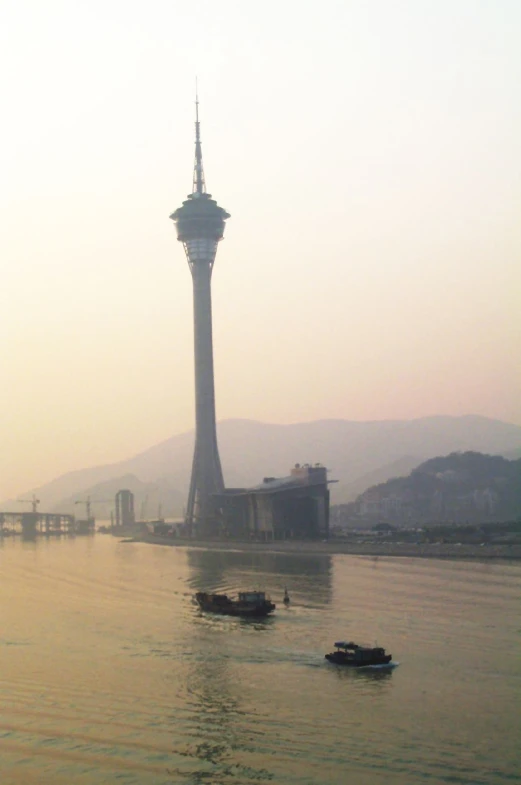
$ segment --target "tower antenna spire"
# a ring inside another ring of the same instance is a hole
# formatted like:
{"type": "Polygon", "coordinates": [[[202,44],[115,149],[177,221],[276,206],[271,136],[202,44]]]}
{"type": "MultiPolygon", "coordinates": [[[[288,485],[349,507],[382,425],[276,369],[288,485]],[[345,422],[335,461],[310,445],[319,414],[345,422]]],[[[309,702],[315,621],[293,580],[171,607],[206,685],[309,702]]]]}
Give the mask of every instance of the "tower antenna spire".
{"type": "Polygon", "coordinates": [[[202,152],[200,134],[199,109],[198,88],[198,81],[196,76],[196,99],[195,101],[196,111],[195,132],[196,130],[195,147],[195,155],[192,193],[197,196],[204,194],[206,190],[203,165],[202,160],[202,152]]]}

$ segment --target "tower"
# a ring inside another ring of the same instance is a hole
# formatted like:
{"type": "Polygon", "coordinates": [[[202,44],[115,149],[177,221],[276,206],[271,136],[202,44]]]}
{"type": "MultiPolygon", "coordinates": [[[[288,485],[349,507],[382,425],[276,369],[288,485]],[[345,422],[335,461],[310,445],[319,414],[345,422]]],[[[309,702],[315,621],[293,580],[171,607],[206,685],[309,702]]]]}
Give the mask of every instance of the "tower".
{"type": "Polygon", "coordinates": [[[131,526],[135,524],[134,501],[134,494],[130,491],[125,489],[117,492],[115,497],[116,517],[116,527],[125,526],[131,526]]]}
{"type": "Polygon", "coordinates": [[[191,526],[195,524],[199,531],[212,531],[216,519],[217,495],[224,491],[224,484],[217,444],[213,363],[211,294],[211,279],[218,243],[223,237],[225,222],[229,215],[206,191],[202,159],[199,116],[199,103],[196,95],[195,148],[195,157],[192,192],[178,209],[169,217],[176,223],[177,238],[183,245],[193,281],[194,351],[196,419],[195,445],[186,515],[186,522],[191,526]]]}

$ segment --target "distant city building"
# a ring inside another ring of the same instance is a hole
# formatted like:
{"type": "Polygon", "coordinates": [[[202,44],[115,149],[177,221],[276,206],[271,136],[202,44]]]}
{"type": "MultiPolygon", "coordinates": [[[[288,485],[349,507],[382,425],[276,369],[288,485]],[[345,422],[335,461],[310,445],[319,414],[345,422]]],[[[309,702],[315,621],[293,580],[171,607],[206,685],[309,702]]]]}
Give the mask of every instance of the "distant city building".
{"type": "Polygon", "coordinates": [[[124,527],[133,526],[135,522],[134,501],[134,494],[129,490],[124,489],[119,491],[118,491],[115,497],[115,517],[116,527],[124,527]]]}

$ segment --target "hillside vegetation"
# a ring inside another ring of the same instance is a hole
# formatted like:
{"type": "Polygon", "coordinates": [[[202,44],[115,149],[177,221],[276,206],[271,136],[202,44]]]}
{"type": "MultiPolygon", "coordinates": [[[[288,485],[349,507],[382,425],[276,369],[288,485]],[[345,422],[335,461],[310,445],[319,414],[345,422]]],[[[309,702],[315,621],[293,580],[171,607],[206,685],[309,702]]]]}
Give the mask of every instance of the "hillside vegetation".
{"type": "Polygon", "coordinates": [[[355,502],[336,509],[332,518],[339,520],[348,518],[373,521],[386,521],[401,525],[410,525],[429,522],[487,522],[513,520],[521,516],[521,460],[508,460],[503,457],[468,451],[464,452],[454,452],[444,457],[438,457],[427,460],[405,477],[395,478],[371,487],[357,497],[355,502]]]}

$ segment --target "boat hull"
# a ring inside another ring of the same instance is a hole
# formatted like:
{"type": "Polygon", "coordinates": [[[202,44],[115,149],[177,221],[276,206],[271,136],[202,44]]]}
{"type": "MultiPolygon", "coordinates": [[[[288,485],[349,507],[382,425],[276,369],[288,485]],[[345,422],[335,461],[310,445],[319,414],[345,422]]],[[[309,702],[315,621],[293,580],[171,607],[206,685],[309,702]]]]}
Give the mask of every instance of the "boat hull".
{"type": "Polygon", "coordinates": [[[264,609],[260,608],[252,609],[242,609],[232,608],[214,607],[199,603],[199,607],[203,611],[221,615],[246,617],[257,618],[264,617],[270,614],[273,609],[264,609]]]}
{"type": "Polygon", "coordinates": [[[364,668],[384,668],[395,667],[395,663],[392,663],[392,655],[387,655],[381,658],[376,659],[372,661],[357,661],[343,656],[337,652],[326,654],[325,657],[330,663],[338,665],[357,669],[364,668]]]}
{"type": "Polygon", "coordinates": [[[202,611],[223,615],[247,618],[260,618],[265,617],[272,613],[275,609],[275,604],[268,600],[258,603],[249,603],[230,599],[224,595],[210,595],[203,593],[197,593],[195,597],[197,604],[202,611]]]}

